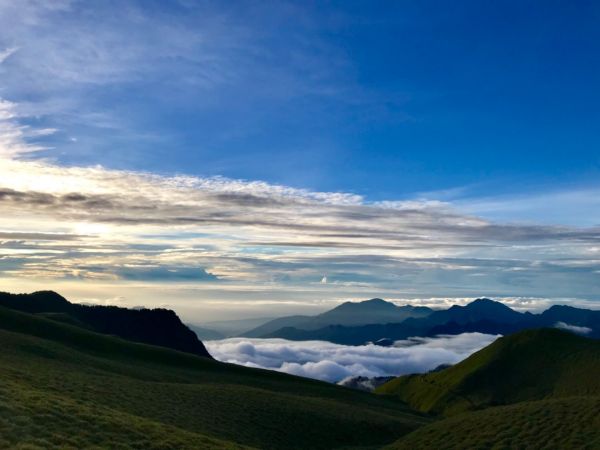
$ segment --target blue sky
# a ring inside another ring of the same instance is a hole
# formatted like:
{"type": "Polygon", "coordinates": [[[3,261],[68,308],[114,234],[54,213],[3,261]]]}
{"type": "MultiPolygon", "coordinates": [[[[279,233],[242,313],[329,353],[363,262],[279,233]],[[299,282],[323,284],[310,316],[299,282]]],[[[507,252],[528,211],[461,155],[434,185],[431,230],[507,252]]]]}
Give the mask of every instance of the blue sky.
{"type": "Polygon", "coordinates": [[[403,198],[422,193],[476,185],[476,194],[491,194],[594,183],[598,175],[600,137],[595,126],[599,120],[600,35],[598,2],[263,2],[103,2],[74,2],[62,9],[47,12],[36,26],[13,26],[19,30],[1,35],[3,48],[20,48],[4,63],[5,96],[15,102],[38,101],[59,113],[41,118],[44,126],[60,129],[44,143],[56,147],[46,153],[68,164],[102,164],[108,167],[262,180],[316,190],[355,192],[373,199],[403,198]],[[32,64],[41,66],[29,73],[32,64]]]}
{"type": "Polygon", "coordinates": [[[599,281],[600,145],[600,3],[583,1],[223,2],[182,0],[158,1],[0,0],[0,185],[5,216],[0,223],[4,252],[0,254],[0,287],[55,285],[79,299],[146,301],[131,283],[158,282],[178,299],[199,295],[240,307],[245,300],[302,309],[311,301],[377,295],[396,298],[464,298],[486,294],[509,298],[595,298],[599,281]],[[215,287],[198,294],[194,282],[215,287]]]}

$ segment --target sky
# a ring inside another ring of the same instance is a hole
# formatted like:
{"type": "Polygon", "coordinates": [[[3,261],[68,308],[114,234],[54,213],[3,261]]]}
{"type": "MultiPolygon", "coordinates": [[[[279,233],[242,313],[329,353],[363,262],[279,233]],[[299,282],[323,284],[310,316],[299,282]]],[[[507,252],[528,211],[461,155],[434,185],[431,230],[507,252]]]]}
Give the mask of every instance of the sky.
{"type": "Polygon", "coordinates": [[[191,322],[320,312],[343,301],[381,297],[392,301],[440,307],[484,296],[500,299],[518,309],[539,310],[554,302],[598,308],[600,295],[600,3],[589,1],[218,2],[185,0],[154,1],[0,0],[0,289],[15,292],[52,288],[74,301],[174,309],[191,322]]]}

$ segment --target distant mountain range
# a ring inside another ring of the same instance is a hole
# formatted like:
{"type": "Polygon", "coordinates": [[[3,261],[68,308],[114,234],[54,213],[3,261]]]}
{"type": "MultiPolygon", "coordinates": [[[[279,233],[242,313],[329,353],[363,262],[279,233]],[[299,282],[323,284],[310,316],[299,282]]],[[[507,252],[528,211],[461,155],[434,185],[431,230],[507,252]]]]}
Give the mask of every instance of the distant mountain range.
{"type": "Polygon", "coordinates": [[[225,320],[213,321],[198,323],[192,323],[188,325],[193,329],[201,329],[200,333],[208,332],[209,333],[217,333],[225,338],[232,337],[237,337],[272,320],[277,318],[272,316],[271,317],[249,318],[241,319],[225,320]]]}
{"type": "Polygon", "coordinates": [[[520,313],[499,302],[484,298],[473,301],[465,306],[454,305],[448,309],[435,311],[429,308],[406,306],[399,307],[380,299],[375,299],[357,303],[346,303],[315,317],[296,316],[273,320],[243,335],[250,337],[271,338],[282,338],[290,340],[323,340],[346,345],[359,345],[369,342],[399,340],[414,336],[433,336],[441,334],[458,334],[466,332],[477,332],[493,334],[508,334],[527,329],[546,327],[560,327],[592,337],[600,337],[600,311],[575,308],[568,306],[553,306],[540,314],[520,313]]]}
{"type": "Polygon", "coordinates": [[[218,340],[225,339],[227,336],[224,334],[212,329],[206,328],[196,325],[191,324],[187,324],[187,327],[191,329],[201,341],[218,340]]]}
{"type": "Polygon", "coordinates": [[[131,341],[166,347],[204,357],[212,358],[201,341],[179,318],[172,310],[162,309],[130,309],[113,306],[92,306],[71,303],[57,293],[50,291],[41,291],[29,294],[13,294],[0,292],[0,306],[40,316],[57,321],[77,326],[100,333],[118,336],[131,341]]]}
{"type": "Polygon", "coordinates": [[[361,326],[369,324],[400,322],[410,318],[425,318],[435,311],[426,307],[417,307],[409,305],[399,306],[381,299],[376,298],[361,302],[346,302],[324,313],[314,316],[290,316],[274,319],[241,335],[245,337],[262,337],[271,336],[275,337],[279,330],[287,328],[293,328],[301,330],[317,330],[334,325],[341,325],[349,327],[356,326],[361,326]]]}

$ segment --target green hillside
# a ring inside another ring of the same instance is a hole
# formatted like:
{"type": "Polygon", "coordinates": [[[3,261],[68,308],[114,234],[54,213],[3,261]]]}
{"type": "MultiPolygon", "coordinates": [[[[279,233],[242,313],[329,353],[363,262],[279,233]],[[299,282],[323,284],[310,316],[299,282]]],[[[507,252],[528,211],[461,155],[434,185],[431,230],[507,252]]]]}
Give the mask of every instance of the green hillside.
{"type": "Polygon", "coordinates": [[[600,397],[572,397],[519,403],[513,405],[493,407],[478,411],[461,414],[427,425],[404,437],[388,448],[402,450],[499,449],[545,449],[549,450],[564,449],[587,449],[591,450],[600,448],[600,397]]]}
{"type": "Polygon", "coordinates": [[[164,348],[135,343],[96,333],[68,324],[0,307],[0,448],[118,448],[163,449],[249,447],[262,448],[374,448],[391,443],[429,420],[410,411],[399,402],[319,382],[278,373],[229,365],[164,348]]]}
{"type": "Polygon", "coordinates": [[[503,405],[526,401],[575,396],[600,395],[600,341],[586,338],[555,329],[540,329],[523,331],[500,339],[456,365],[440,372],[422,375],[410,375],[397,378],[378,388],[377,393],[394,395],[420,411],[446,415],[497,405],[503,405]]]}

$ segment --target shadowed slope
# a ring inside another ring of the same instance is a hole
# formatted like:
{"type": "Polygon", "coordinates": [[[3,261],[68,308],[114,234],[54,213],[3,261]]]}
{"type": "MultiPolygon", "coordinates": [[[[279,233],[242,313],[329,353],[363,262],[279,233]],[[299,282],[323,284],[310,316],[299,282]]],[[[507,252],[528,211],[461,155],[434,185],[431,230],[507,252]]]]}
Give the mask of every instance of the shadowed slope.
{"type": "Polygon", "coordinates": [[[111,306],[90,306],[71,303],[58,294],[52,291],[40,291],[29,294],[20,294],[0,293],[0,305],[12,309],[29,313],[41,314],[48,318],[83,327],[101,333],[115,335],[132,341],[167,347],[205,357],[211,358],[203,344],[191,330],[181,322],[178,316],[172,310],[162,309],[130,309],[111,306]]]}
{"type": "Polygon", "coordinates": [[[229,445],[244,445],[261,448],[323,448],[379,446],[390,443],[428,421],[397,402],[315,381],[273,372],[230,365],[164,348],[138,344],[95,333],[73,326],[0,307],[0,377],[3,381],[0,397],[0,428],[3,445],[11,447],[24,442],[44,448],[58,447],[58,442],[65,442],[77,448],[92,446],[119,448],[217,448],[229,445]]]}

